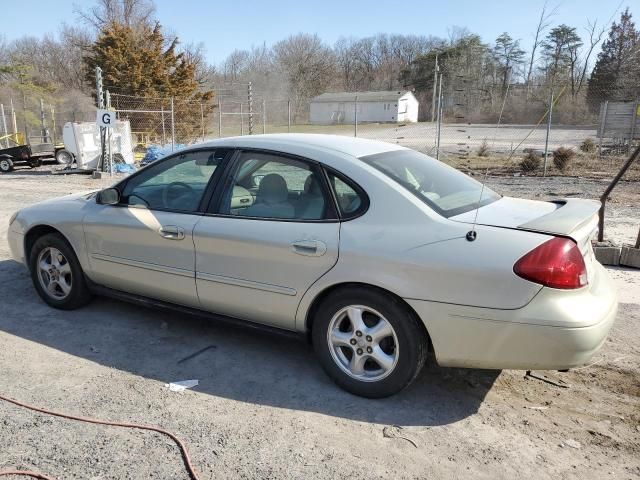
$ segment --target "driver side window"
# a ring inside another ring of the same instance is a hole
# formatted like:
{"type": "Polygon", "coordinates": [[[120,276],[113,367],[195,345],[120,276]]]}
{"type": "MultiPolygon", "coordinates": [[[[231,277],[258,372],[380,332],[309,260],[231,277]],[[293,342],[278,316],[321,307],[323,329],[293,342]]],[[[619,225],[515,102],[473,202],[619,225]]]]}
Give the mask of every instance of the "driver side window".
{"type": "Polygon", "coordinates": [[[210,151],[212,150],[188,152],[170,158],[148,168],[128,181],[121,196],[121,203],[131,206],[139,206],[143,208],[189,212],[197,211],[200,201],[213,174],[227,155],[228,151],[222,150],[210,151]]]}

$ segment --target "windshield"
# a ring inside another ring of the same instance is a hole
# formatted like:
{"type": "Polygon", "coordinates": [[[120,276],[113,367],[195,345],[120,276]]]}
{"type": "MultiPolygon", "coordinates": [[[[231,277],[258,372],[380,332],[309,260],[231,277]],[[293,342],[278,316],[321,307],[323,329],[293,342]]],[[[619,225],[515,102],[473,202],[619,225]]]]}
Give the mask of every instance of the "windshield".
{"type": "Polygon", "coordinates": [[[457,170],[424,154],[411,150],[397,150],[361,157],[361,160],[377,169],[388,176],[414,194],[438,213],[445,217],[455,216],[496,201],[500,196],[479,182],[457,170]]]}

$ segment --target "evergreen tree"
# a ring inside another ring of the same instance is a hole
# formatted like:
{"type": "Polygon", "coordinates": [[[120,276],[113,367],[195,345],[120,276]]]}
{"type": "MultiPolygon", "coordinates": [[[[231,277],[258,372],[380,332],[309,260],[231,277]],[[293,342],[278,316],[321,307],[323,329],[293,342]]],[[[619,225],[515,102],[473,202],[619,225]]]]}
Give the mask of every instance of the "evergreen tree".
{"type": "Polygon", "coordinates": [[[195,75],[196,65],[177,50],[178,40],[174,39],[165,49],[165,40],[159,22],[152,26],[144,25],[139,32],[126,25],[114,23],[104,28],[84,59],[87,69],[87,80],[92,84],[95,78],[95,67],[100,66],[102,70],[104,84],[110,86],[117,93],[123,93],[134,96],[188,99],[194,100],[211,99],[213,92],[199,92],[195,75]]]}
{"type": "MultiPolygon", "coordinates": [[[[206,117],[212,109],[213,91],[200,90],[196,75],[197,63],[183,52],[177,52],[178,41],[176,37],[168,46],[159,23],[138,25],[134,28],[120,23],[112,23],[104,27],[84,58],[87,79],[92,85],[95,81],[95,67],[99,66],[102,70],[103,83],[110,92],[125,95],[169,100],[173,98],[176,123],[176,141],[186,141],[202,128],[201,114],[206,117]],[[201,111],[199,104],[207,104],[201,111]]],[[[133,126],[143,125],[147,133],[160,134],[162,123],[151,118],[154,114],[140,113],[130,113],[129,118],[133,126]]],[[[169,109],[168,103],[162,108],[169,109]]]]}
{"type": "Polygon", "coordinates": [[[565,78],[571,81],[572,87],[572,93],[574,93],[575,82],[579,49],[583,44],[574,27],[563,24],[554,28],[550,31],[542,45],[543,56],[546,61],[546,72],[551,82],[555,83],[560,79],[565,78]]]}
{"type": "Polygon", "coordinates": [[[504,95],[513,69],[522,64],[525,53],[525,51],[521,49],[519,40],[514,40],[506,31],[496,39],[493,51],[500,67],[502,83],[502,94],[504,95]]]}
{"type": "Polygon", "coordinates": [[[603,44],[590,78],[588,83],[587,100],[592,110],[596,111],[603,100],[632,100],[640,96],[640,31],[636,30],[631,14],[628,8],[621,15],[620,22],[612,24],[608,37],[603,44]]]}

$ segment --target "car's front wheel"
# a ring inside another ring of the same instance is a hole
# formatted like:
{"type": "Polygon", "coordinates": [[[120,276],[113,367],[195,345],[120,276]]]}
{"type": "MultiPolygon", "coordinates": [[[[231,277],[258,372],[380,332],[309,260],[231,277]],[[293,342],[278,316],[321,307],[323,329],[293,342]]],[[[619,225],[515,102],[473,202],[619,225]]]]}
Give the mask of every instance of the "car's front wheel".
{"type": "Polygon", "coordinates": [[[408,386],[416,377],[425,363],[428,347],[426,335],[412,312],[397,299],[378,290],[360,287],[352,287],[333,292],[324,299],[316,311],[312,329],[312,337],[314,348],[325,371],[342,388],[356,395],[372,398],[379,398],[393,395],[408,386]]]}
{"type": "Polygon", "coordinates": [[[73,250],[66,240],[60,234],[53,233],[44,235],[36,240],[30,252],[29,263],[33,283],[40,297],[48,304],[53,307],[66,310],[76,309],[86,304],[91,300],[92,296],[88,288],[79,262],[73,250]]]}

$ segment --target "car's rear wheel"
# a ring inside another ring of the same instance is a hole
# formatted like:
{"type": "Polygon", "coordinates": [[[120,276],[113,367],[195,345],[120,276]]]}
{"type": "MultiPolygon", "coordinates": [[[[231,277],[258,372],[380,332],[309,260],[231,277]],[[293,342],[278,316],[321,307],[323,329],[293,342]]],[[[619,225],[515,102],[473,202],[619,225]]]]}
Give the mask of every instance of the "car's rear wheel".
{"type": "Polygon", "coordinates": [[[408,386],[415,378],[425,364],[428,348],[426,335],[412,312],[396,298],[375,289],[355,287],[335,291],[328,295],[317,308],[312,329],[312,337],[314,348],[325,371],[339,386],[354,394],[371,398],[378,398],[393,395],[408,386]]]}
{"type": "Polygon", "coordinates": [[[33,282],[36,289],[41,298],[52,307],[67,310],[75,309],[85,305],[91,300],[92,296],[86,284],[81,267],[73,250],[66,240],[60,234],[52,233],[43,236],[36,240],[30,252],[30,269],[33,282]]]}

